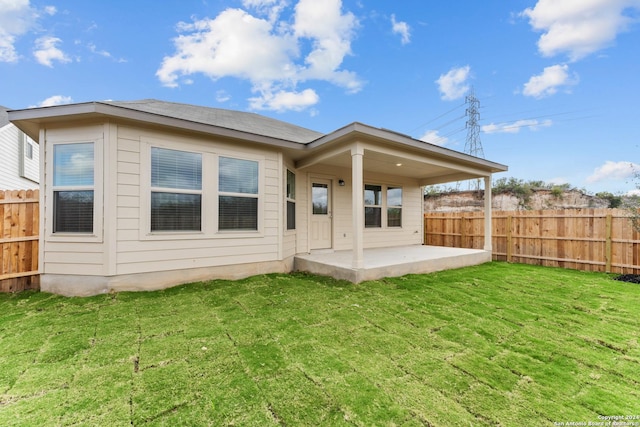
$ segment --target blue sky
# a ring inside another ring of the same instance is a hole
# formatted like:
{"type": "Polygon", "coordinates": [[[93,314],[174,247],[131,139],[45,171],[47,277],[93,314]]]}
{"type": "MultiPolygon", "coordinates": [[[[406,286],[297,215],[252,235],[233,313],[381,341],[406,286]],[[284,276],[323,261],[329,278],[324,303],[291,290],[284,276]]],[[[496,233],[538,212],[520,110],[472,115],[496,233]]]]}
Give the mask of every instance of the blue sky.
{"type": "Polygon", "coordinates": [[[509,166],[509,172],[495,176],[569,184],[593,192],[626,193],[635,189],[634,170],[640,170],[639,100],[640,90],[640,0],[516,0],[391,2],[387,0],[142,0],[132,1],[0,0],[0,104],[14,109],[76,102],[154,98],[169,101],[255,112],[328,133],[355,121],[389,129],[463,152],[465,144],[465,96],[472,86],[480,103],[481,144],[486,158],[509,166]]]}

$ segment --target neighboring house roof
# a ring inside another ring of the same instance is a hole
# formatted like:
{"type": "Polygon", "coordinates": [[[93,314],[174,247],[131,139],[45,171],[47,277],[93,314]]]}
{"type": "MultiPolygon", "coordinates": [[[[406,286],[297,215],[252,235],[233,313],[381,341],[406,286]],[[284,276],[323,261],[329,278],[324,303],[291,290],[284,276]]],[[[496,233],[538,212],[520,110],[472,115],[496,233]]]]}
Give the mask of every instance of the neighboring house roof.
{"type": "Polygon", "coordinates": [[[0,106],[0,128],[1,128],[10,123],[7,112],[9,109],[1,105],[0,106]]]}

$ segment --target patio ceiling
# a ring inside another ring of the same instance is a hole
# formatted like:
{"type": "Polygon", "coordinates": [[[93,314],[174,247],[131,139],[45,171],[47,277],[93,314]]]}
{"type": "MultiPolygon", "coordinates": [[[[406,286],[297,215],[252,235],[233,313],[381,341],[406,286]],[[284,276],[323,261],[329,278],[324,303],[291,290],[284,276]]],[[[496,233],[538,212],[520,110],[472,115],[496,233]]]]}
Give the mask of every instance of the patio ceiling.
{"type": "Polygon", "coordinates": [[[410,140],[411,144],[404,144],[354,133],[351,140],[343,139],[331,142],[319,147],[314,147],[302,157],[297,158],[296,165],[297,169],[305,169],[314,166],[330,166],[351,169],[352,165],[351,151],[357,148],[364,150],[364,172],[371,174],[383,174],[414,178],[422,185],[431,185],[490,176],[493,173],[506,170],[506,166],[498,164],[419,141],[410,140]]]}

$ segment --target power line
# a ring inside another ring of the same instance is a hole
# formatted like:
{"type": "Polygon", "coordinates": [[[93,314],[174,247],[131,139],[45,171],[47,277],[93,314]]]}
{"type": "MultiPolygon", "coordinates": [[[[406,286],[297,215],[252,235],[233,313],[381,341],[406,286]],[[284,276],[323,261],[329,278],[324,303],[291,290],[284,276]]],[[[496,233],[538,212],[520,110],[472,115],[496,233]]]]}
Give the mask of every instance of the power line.
{"type": "MultiPolygon", "coordinates": [[[[412,133],[419,129],[420,129],[430,124],[452,112],[465,105],[465,103],[458,105],[436,117],[435,118],[430,120],[411,130],[410,133],[412,133]]],[[[454,119],[457,120],[459,119],[454,119]]]]}

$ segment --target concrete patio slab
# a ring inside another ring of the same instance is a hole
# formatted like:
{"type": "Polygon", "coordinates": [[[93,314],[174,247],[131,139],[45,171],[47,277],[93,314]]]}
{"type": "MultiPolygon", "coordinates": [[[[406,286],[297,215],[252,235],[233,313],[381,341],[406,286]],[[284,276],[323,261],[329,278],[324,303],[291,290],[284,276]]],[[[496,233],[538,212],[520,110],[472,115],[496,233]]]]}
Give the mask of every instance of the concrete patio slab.
{"type": "Polygon", "coordinates": [[[352,251],[335,251],[296,255],[294,262],[294,270],[328,276],[357,283],[368,280],[374,280],[386,277],[396,277],[408,274],[420,274],[480,264],[491,261],[491,252],[483,250],[417,245],[399,247],[364,249],[364,268],[355,270],[352,266],[352,251]]]}

